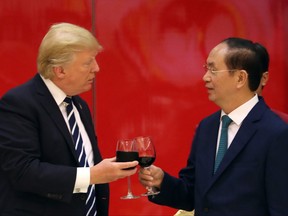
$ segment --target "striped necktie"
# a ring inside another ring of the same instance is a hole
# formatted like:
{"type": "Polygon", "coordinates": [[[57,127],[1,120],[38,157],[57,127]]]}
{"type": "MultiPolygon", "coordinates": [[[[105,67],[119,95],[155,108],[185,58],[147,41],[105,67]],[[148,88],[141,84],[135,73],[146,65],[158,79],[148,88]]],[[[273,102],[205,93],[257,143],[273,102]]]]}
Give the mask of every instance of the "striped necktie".
{"type": "MultiPolygon", "coordinates": [[[[66,105],[66,107],[67,115],[71,133],[75,146],[76,154],[78,158],[79,166],[82,167],[89,167],[89,165],[86,156],[82,138],[76,120],[74,113],[73,106],[73,102],[71,97],[66,97],[64,101],[66,105]]],[[[86,212],[86,216],[96,216],[97,212],[96,206],[95,185],[90,185],[88,188],[87,194],[88,196],[86,202],[86,207],[87,211],[86,212]]]]}
{"type": "Polygon", "coordinates": [[[232,121],[227,115],[223,115],[225,116],[222,116],[222,125],[220,138],[218,150],[216,157],[214,168],[214,173],[216,172],[227,150],[228,142],[228,127],[232,121]]]}

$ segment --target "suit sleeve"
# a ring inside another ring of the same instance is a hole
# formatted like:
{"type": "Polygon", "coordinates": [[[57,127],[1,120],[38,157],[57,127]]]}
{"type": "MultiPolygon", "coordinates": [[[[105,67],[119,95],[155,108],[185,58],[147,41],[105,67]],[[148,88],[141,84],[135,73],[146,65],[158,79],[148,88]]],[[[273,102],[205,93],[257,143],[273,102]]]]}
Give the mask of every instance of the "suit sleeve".
{"type": "Polygon", "coordinates": [[[26,101],[17,94],[8,94],[0,100],[0,155],[1,169],[10,182],[11,181],[13,189],[19,192],[26,192],[40,195],[49,198],[68,202],[71,198],[76,176],[76,168],[63,165],[57,165],[57,162],[53,163],[41,160],[42,158],[45,147],[41,143],[44,137],[40,137],[41,131],[46,129],[41,127],[39,121],[39,115],[45,115],[44,111],[41,113],[34,105],[30,103],[33,100],[27,99],[26,101]]]}
{"type": "Polygon", "coordinates": [[[164,174],[163,183],[162,181],[160,193],[158,195],[150,197],[149,200],[157,204],[164,205],[177,209],[181,209],[189,211],[194,209],[194,189],[195,183],[194,179],[195,177],[194,154],[196,148],[196,144],[197,135],[194,139],[189,157],[188,158],[186,167],[180,170],[179,174],[179,178],[169,175],[166,171],[164,174]]]}
{"type": "Polygon", "coordinates": [[[267,191],[267,198],[269,210],[271,216],[284,216],[288,215],[288,156],[288,128],[283,131],[280,135],[272,144],[269,150],[267,161],[266,185],[267,191]]]}

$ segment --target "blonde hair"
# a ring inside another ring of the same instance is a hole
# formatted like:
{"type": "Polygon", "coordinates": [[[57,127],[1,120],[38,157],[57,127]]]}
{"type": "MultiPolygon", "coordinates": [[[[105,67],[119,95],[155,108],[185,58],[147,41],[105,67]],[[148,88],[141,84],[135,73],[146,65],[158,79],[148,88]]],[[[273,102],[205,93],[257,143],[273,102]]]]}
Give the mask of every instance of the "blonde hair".
{"type": "Polygon", "coordinates": [[[59,23],[51,26],[49,30],[43,39],[40,45],[37,60],[37,68],[39,73],[45,78],[53,78],[52,68],[56,66],[61,66],[68,62],[72,60],[74,53],[82,51],[91,50],[102,51],[102,46],[98,42],[91,32],[86,29],[76,25],[68,23],[59,23]]]}

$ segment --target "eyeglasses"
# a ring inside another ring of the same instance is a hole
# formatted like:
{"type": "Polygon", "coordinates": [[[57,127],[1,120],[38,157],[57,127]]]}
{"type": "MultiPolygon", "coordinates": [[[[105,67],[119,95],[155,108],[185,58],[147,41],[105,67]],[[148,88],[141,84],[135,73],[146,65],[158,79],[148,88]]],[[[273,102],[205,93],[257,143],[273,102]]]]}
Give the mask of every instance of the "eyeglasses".
{"type": "Polygon", "coordinates": [[[215,75],[219,72],[225,72],[229,71],[234,72],[232,71],[236,71],[239,69],[230,69],[218,70],[214,70],[208,67],[207,64],[204,64],[203,66],[205,73],[209,72],[210,74],[215,75]]]}

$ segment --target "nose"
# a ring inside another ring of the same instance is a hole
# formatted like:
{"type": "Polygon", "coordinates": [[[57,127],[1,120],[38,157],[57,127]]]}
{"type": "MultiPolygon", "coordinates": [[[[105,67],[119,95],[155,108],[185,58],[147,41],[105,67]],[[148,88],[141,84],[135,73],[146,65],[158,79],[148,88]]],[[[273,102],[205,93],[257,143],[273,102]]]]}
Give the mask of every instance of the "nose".
{"type": "Polygon", "coordinates": [[[205,82],[211,81],[211,77],[209,75],[209,71],[207,70],[205,74],[203,76],[202,80],[205,82]]]}
{"type": "Polygon", "coordinates": [[[94,59],[92,68],[92,72],[95,73],[100,71],[100,68],[96,60],[97,59],[94,59]]]}

